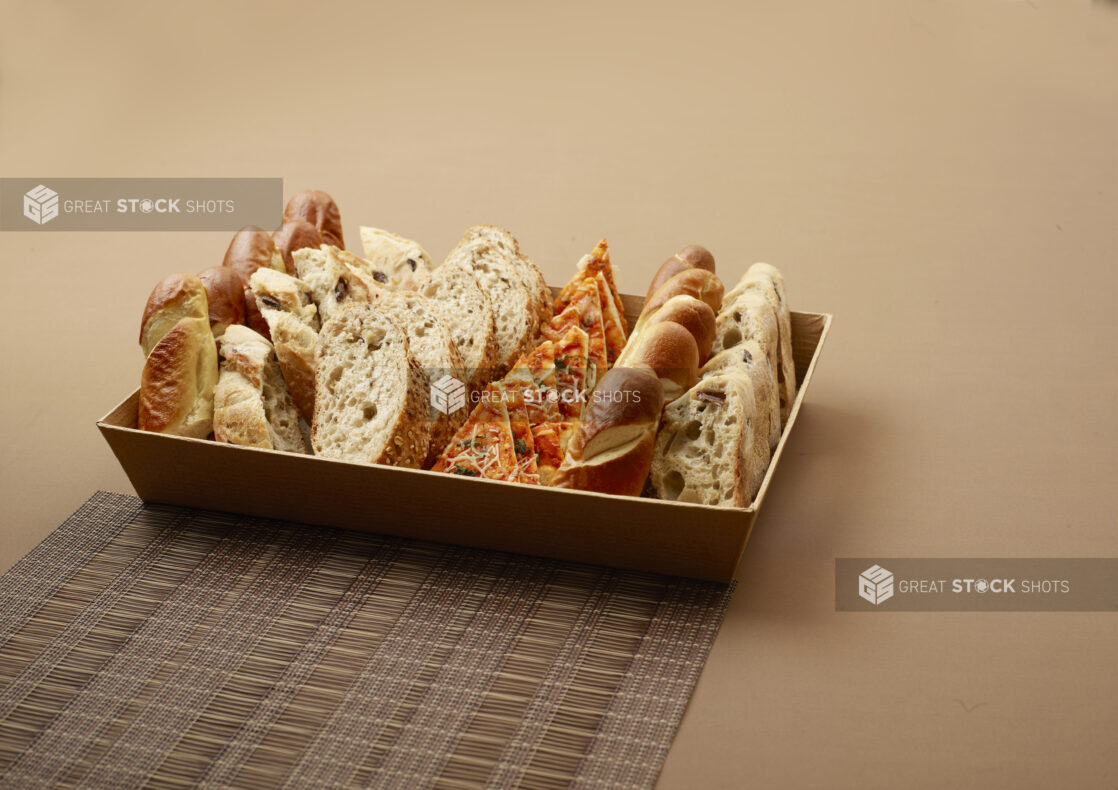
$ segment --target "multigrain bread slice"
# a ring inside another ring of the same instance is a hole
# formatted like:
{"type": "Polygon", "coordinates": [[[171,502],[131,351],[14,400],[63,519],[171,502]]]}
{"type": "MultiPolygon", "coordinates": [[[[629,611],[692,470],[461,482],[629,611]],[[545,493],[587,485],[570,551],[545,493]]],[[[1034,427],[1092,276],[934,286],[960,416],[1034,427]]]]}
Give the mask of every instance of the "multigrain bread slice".
{"type": "Polygon", "coordinates": [[[749,377],[755,393],[758,409],[758,420],[761,425],[768,424],[767,435],[770,449],[774,449],[780,439],[782,430],[781,425],[776,372],[768,362],[760,345],[754,341],[747,340],[710,358],[700,371],[700,378],[709,378],[716,375],[735,373],[749,377]]]}
{"type": "Polygon", "coordinates": [[[467,382],[475,391],[496,377],[495,372],[499,353],[495,315],[490,298],[470,273],[460,268],[443,266],[438,268],[422,283],[419,293],[433,301],[443,316],[444,321],[464,362],[468,377],[467,382]]]}
{"type": "Polygon", "coordinates": [[[296,453],[307,453],[298,423],[299,416],[279,368],[272,344],[256,332],[242,325],[230,325],[218,342],[221,364],[220,376],[215,391],[214,436],[217,441],[296,453]]]}
{"type": "Polygon", "coordinates": [[[520,248],[518,240],[506,229],[496,226],[483,224],[473,226],[466,231],[464,238],[485,240],[508,251],[511,257],[515,257],[524,285],[535,298],[538,324],[547,321],[553,314],[551,308],[552,296],[541,270],[520,248]]]}
{"type": "Polygon", "coordinates": [[[514,241],[506,234],[496,233],[484,226],[477,226],[468,230],[440,268],[457,268],[472,274],[495,306],[498,352],[496,369],[493,377],[498,378],[512,366],[521,355],[534,347],[538,339],[540,324],[540,303],[538,294],[526,285],[523,262],[514,241]]]}
{"type": "Polygon", "coordinates": [[[361,226],[360,233],[365,260],[369,263],[376,280],[390,290],[416,290],[421,282],[430,274],[433,268],[431,258],[421,245],[416,242],[389,231],[373,227],[361,226]]]}
{"type": "Polygon", "coordinates": [[[299,413],[309,423],[313,420],[315,393],[315,351],[318,340],[318,314],[310,295],[310,289],[300,280],[272,269],[259,269],[250,278],[250,286],[260,312],[267,324],[280,368],[299,413]]]}
{"type": "Polygon", "coordinates": [[[740,300],[744,295],[752,293],[759,294],[773,307],[777,319],[778,341],[777,349],[778,359],[778,384],[780,392],[782,422],[787,421],[795,396],[797,386],[793,353],[790,316],[784,279],[777,268],[767,263],[754,263],[724,298],[724,304],[730,304],[740,300]]]}
{"type": "MultiPolygon", "coordinates": [[[[465,365],[443,320],[437,305],[416,292],[398,291],[383,293],[375,302],[376,307],[394,319],[405,329],[412,354],[424,372],[428,385],[448,375],[465,383],[465,365]]],[[[428,418],[431,424],[431,438],[428,452],[423,464],[424,469],[429,467],[467,418],[470,409],[463,407],[451,411],[438,409],[428,403],[428,418]]]]}
{"type": "Polygon", "coordinates": [[[747,507],[761,484],[768,461],[767,435],[755,439],[754,426],[755,398],[748,379],[737,375],[721,375],[703,380],[666,407],[652,462],[650,479],[657,496],[663,499],[720,506],[747,507]]]}
{"type": "Polygon", "coordinates": [[[432,428],[427,417],[428,394],[425,374],[412,355],[405,330],[375,305],[354,304],[342,309],[327,322],[320,334],[316,360],[316,398],[311,430],[311,443],[315,454],[330,458],[370,464],[386,464],[418,469],[427,456],[432,428]]]}
{"type": "Polygon", "coordinates": [[[343,262],[342,251],[325,243],[318,248],[306,248],[295,251],[292,256],[298,277],[309,289],[321,321],[325,322],[342,306],[355,302],[368,303],[372,297],[370,287],[350,266],[343,262]]]}

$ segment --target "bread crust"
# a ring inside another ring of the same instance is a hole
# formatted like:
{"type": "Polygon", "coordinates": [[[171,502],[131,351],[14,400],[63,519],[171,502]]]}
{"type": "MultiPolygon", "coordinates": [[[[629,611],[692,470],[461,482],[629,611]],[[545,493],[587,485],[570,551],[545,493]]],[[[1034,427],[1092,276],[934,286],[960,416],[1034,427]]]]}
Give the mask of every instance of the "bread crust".
{"type": "Polygon", "coordinates": [[[247,226],[237,231],[226,250],[222,265],[233,270],[247,283],[254,272],[260,268],[272,268],[282,271],[286,270],[283,259],[274,242],[272,234],[256,226],[247,226]]]}
{"type": "Polygon", "coordinates": [[[209,321],[209,310],[205,285],[198,277],[184,273],[175,273],[166,277],[155,286],[149,296],[142,317],[139,341],[145,355],[149,355],[158,341],[182,318],[203,318],[209,321]]]}
{"type": "Polygon", "coordinates": [[[626,363],[633,367],[646,366],[655,372],[663,387],[664,402],[670,402],[690,389],[697,380],[700,358],[698,346],[690,332],[683,326],[673,321],[663,321],[648,326],[641,336],[636,347],[626,363]]]}
{"type": "Polygon", "coordinates": [[[646,302],[650,300],[659,288],[674,276],[690,268],[699,268],[716,274],[716,266],[714,257],[706,248],[699,245],[688,245],[664,262],[653,276],[646,294],[646,302]]]}
{"type": "Polygon", "coordinates": [[[323,190],[304,190],[293,196],[285,207],[283,215],[284,224],[293,219],[301,219],[311,224],[319,231],[323,242],[344,249],[345,247],[339,208],[331,196],[323,190]]]}
{"type": "Polygon", "coordinates": [[[213,393],[217,378],[217,358],[215,342],[207,317],[185,317],[179,319],[155,344],[147,357],[142,371],[138,410],[138,426],[141,430],[206,439],[212,429],[213,393]]]}
{"type": "Polygon", "coordinates": [[[206,291],[210,326],[215,338],[220,338],[230,325],[240,325],[245,323],[246,317],[245,291],[242,279],[232,269],[225,267],[211,267],[200,272],[197,276],[204,286],[206,291]]]}
{"type": "Polygon", "coordinates": [[[438,267],[422,285],[419,292],[438,307],[464,361],[469,378],[468,384],[475,392],[496,377],[499,353],[495,315],[490,298],[471,273],[455,267],[438,267]],[[473,316],[469,322],[462,319],[467,314],[473,316]]]}
{"type": "Polygon", "coordinates": [[[272,234],[274,243],[284,262],[286,274],[296,275],[296,270],[293,255],[297,250],[308,248],[318,248],[323,244],[322,236],[314,225],[302,219],[291,219],[284,222],[272,234]]]}
{"type": "Polygon", "coordinates": [[[657,324],[668,321],[678,324],[688,331],[695,340],[700,362],[705,361],[710,355],[716,333],[716,314],[707,303],[687,294],[680,294],[670,299],[654,314],[649,319],[648,324],[649,328],[657,324]]]}
{"type": "Polygon", "coordinates": [[[652,459],[656,432],[663,404],[663,389],[659,379],[645,369],[614,367],[602,376],[587,402],[581,421],[571,437],[563,462],[550,482],[551,486],[620,495],[639,496],[646,480],[652,459]]]}

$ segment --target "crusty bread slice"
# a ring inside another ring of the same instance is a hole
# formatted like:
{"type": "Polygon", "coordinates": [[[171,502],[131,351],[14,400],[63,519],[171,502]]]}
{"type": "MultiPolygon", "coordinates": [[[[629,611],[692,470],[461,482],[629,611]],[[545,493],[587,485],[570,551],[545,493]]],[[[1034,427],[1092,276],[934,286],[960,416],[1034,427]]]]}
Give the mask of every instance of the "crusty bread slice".
{"type": "Polygon", "coordinates": [[[795,397],[797,385],[792,345],[790,314],[784,280],[778,268],[766,263],[754,263],[724,298],[724,306],[740,300],[745,295],[751,293],[759,294],[773,307],[777,319],[778,341],[778,382],[780,393],[782,422],[787,420],[795,397]]]}
{"type": "Polygon", "coordinates": [[[309,289],[321,321],[325,322],[342,306],[355,302],[370,302],[372,297],[370,289],[363,279],[341,260],[340,253],[344,252],[325,244],[317,248],[306,248],[295,251],[292,256],[298,277],[309,289]]]}
{"type": "Polygon", "coordinates": [[[551,306],[552,296],[542,272],[536,265],[520,248],[518,240],[506,229],[497,226],[481,224],[473,226],[466,231],[463,237],[484,240],[491,244],[501,247],[509,252],[510,257],[514,257],[519,269],[523,283],[534,298],[537,312],[537,325],[550,319],[552,315],[551,306]]]}
{"type": "Polygon", "coordinates": [[[421,282],[429,275],[433,268],[431,258],[421,245],[416,242],[385,230],[373,227],[360,226],[360,234],[365,258],[376,281],[391,290],[416,290],[421,282]]]}
{"type": "Polygon", "coordinates": [[[716,354],[750,339],[759,344],[776,378],[781,420],[782,425],[791,409],[791,401],[787,399],[786,389],[782,385],[783,376],[780,357],[780,341],[778,321],[775,309],[762,295],[754,291],[746,291],[737,295],[733,300],[725,303],[716,318],[716,332],[712,352],[716,354]]]}
{"type": "Polygon", "coordinates": [[[272,269],[259,269],[251,277],[249,283],[260,312],[266,322],[281,370],[298,411],[309,424],[313,420],[315,392],[315,351],[318,340],[318,315],[307,285],[298,279],[272,269]]]}
{"type": "Polygon", "coordinates": [[[218,342],[221,359],[221,372],[215,391],[214,434],[216,441],[297,453],[307,452],[298,423],[299,416],[281,374],[271,343],[254,331],[242,325],[231,325],[218,342]]]}
{"type": "Polygon", "coordinates": [[[651,467],[651,484],[661,499],[740,508],[748,506],[760,485],[768,462],[767,434],[756,441],[754,434],[755,397],[748,379],[738,375],[721,375],[699,381],[689,392],[666,407],[651,467]]]}
{"type": "Polygon", "coordinates": [[[441,268],[459,268],[473,275],[495,306],[498,352],[496,369],[492,378],[498,378],[512,366],[521,355],[534,347],[538,339],[540,324],[540,304],[538,295],[525,284],[524,267],[515,244],[507,234],[493,233],[482,225],[468,230],[459,243],[449,255],[441,268]]]}
{"type": "MultiPolygon", "coordinates": [[[[424,372],[428,383],[437,381],[448,375],[464,383],[466,379],[465,365],[435,303],[418,293],[409,291],[381,293],[375,303],[377,307],[394,319],[405,329],[412,354],[424,372]]],[[[428,405],[432,433],[428,453],[423,463],[424,468],[429,467],[469,415],[469,409],[464,407],[448,412],[428,405]]]]}
{"type": "Polygon", "coordinates": [[[717,375],[737,373],[750,379],[756,396],[758,411],[758,420],[760,424],[768,424],[767,436],[770,448],[775,449],[782,433],[776,372],[768,362],[760,345],[755,341],[747,340],[712,357],[700,371],[700,378],[707,378],[717,375]]]}
{"type": "Polygon", "coordinates": [[[418,468],[426,457],[431,437],[431,425],[427,416],[428,395],[425,374],[411,354],[405,329],[376,305],[353,304],[339,311],[326,323],[320,334],[316,360],[316,399],[311,431],[312,448],[317,455],[362,463],[376,463],[418,468]]]}
{"type": "Polygon", "coordinates": [[[469,378],[467,382],[476,390],[495,378],[499,350],[497,340],[496,322],[491,300],[472,274],[459,267],[438,267],[422,284],[418,292],[434,302],[443,315],[445,326],[449,329],[457,349],[461,355],[469,378]]]}

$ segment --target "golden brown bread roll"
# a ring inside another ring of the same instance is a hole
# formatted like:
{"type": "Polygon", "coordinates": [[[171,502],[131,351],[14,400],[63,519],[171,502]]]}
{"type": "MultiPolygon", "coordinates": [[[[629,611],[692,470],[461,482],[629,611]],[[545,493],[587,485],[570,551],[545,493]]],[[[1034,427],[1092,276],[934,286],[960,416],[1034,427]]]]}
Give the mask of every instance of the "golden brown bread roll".
{"type": "Polygon", "coordinates": [[[639,497],[650,469],[664,395],[660,380],[646,369],[615,367],[603,375],[590,395],[581,420],[570,441],[565,458],[551,481],[551,486],[639,497]]]}
{"type": "Polygon", "coordinates": [[[190,274],[178,273],[167,276],[154,287],[148,298],[142,318],[140,337],[139,341],[145,355],[149,355],[156,344],[181,318],[200,318],[209,319],[209,311],[205,287],[200,279],[190,274]]]}
{"type": "Polygon", "coordinates": [[[670,299],[678,295],[687,295],[692,296],[704,302],[716,311],[721,307],[724,291],[724,287],[721,281],[715,274],[704,269],[690,268],[675,275],[658,288],[650,299],[646,302],[642,311],[642,317],[656,311],[670,299]]]}
{"type": "Polygon", "coordinates": [[[208,436],[212,427],[214,386],[218,376],[216,344],[210,327],[209,310],[205,287],[200,279],[192,275],[179,273],[166,278],[154,288],[143,313],[140,341],[146,355],[141,381],[138,409],[138,427],[143,430],[200,438],[208,436]]]}
{"type": "Polygon", "coordinates": [[[689,268],[701,268],[712,273],[716,272],[714,256],[707,249],[699,245],[688,245],[664,262],[653,277],[646,295],[646,301],[651,299],[657,290],[672,277],[689,268]]]}
{"type": "Polygon", "coordinates": [[[627,362],[632,367],[649,367],[662,383],[664,403],[670,402],[693,386],[697,379],[700,362],[699,349],[691,333],[683,326],[673,321],[665,321],[647,326],[627,362]]]}
{"type": "Polygon", "coordinates": [[[704,361],[709,357],[716,335],[716,312],[706,303],[688,294],[680,294],[666,301],[647,322],[649,327],[665,321],[675,322],[689,331],[696,342],[700,360],[704,361]]]}
{"type": "Polygon", "coordinates": [[[256,226],[246,226],[235,234],[228,247],[222,265],[233,269],[246,283],[254,272],[259,268],[274,268],[284,272],[285,268],[282,258],[270,233],[256,226]]]}
{"type": "Polygon", "coordinates": [[[197,275],[205,287],[208,305],[210,326],[215,338],[221,337],[230,325],[244,324],[246,319],[245,289],[243,281],[237,273],[229,268],[223,266],[207,268],[197,275]]]}
{"type": "Polygon", "coordinates": [[[292,219],[283,223],[272,235],[274,242],[284,261],[286,273],[296,275],[293,254],[296,250],[308,248],[317,249],[323,243],[321,235],[314,225],[302,219],[292,219]]]}
{"type": "Polygon", "coordinates": [[[305,220],[316,228],[322,237],[322,242],[343,249],[345,248],[339,208],[330,195],[322,190],[304,190],[291,198],[284,210],[283,217],[284,223],[297,219],[305,220]]]}

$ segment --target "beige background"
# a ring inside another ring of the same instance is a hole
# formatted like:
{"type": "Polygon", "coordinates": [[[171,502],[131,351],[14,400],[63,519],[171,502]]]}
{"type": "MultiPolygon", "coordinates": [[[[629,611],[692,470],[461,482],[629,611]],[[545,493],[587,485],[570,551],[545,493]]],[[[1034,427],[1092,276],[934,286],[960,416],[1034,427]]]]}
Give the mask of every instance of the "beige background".
{"type": "MultiPolygon", "coordinates": [[[[641,292],[658,263],[688,241],[709,245],[729,281],[758,259],[783,268],[795,308],[834,312],[836,326],[740,571],[740,585],[663,772],[660,787],[1117,787],[1118,783],[1118,614],[834,614],[833,561],[836,556],[1118,556],[1115,271],[1118,258],[1118,9],[1108,4],[1033,2],[689,3],[622,5],[599,3],[292,4],[0,2],[0,174],[7,176],[283,176],[288,190],[323,187],[337,197],[352,245],[360,222],[415,236],[438,258],[475,221],[507,225],[556,284],[603,233],[611,240],[623,290],[641,292]]],[[[93,422],[135,386],[142,360],[135,339],[144,298],[163,274],[219,264],[228,234],[0,234],[4,344],[0,565],[13,563],[97,488],[130,491],[93,422]]]]}

